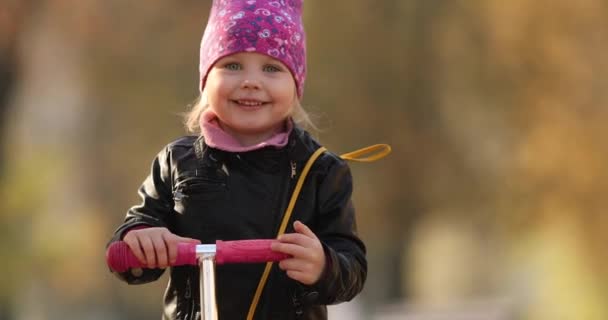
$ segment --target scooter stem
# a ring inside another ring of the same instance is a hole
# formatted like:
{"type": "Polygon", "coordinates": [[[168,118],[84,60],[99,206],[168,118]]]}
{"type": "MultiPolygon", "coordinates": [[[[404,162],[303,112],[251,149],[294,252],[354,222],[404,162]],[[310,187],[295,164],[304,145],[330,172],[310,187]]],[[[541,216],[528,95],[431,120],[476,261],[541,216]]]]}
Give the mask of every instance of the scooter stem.
{"type": "Polygon", "coordinates": [[[201,307],[201,320],[218,320],[216,297],[215,294],[215,263],[214,259],[215,255],[215,249],[212,253],[199,253],[197,252],[200,276],[199,283],[201,307]]]}

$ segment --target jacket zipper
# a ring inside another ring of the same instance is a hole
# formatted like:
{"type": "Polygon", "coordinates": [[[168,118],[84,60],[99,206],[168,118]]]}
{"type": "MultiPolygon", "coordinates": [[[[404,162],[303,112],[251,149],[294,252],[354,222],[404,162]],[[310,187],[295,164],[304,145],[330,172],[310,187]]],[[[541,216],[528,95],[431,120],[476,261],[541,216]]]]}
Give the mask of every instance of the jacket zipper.
{"type": "Polygon", "coordinates": [[[186,286],[185,297],[186,299],[190,299],[191,297],[191,288],[190,277],[188,277],[186,282],[186,286]]]}
{"type": "MultiPolygon", "coordinates": [[[[277,199],[278,203],[275,216],[276,218],[273,234],[269,237],[274,238],[277,236],[278,230],[282,221],[287,201],[287,197],[291,194],[292,184],[290,183],[293,179],[295,171],[295,161],[291,160],[288,170],[283,169],[283,179],[282,184],[280,190],[282,190],[280,195],[277,199]]],[[[267,288],[270,285],[273,272],[271,272],[268,280],[266,284],[267,288]]],[[[258,308],[256,314],[258,311],[262,308],[258,308]]],[[[264,290],[265,292],[269,292],[268,290],[264,290]]],[[[258,306],[261,304],[260,302],[258,306]]]]}
{"type": "MultiPolygon", "coordinates": [[[[185,180],[176,185],[174,193],[174,200],[179,201],[186,197],[187,197],[187,192],[195,192],[196,190],[216,184],[216,182],[204,179],[200,179],[196,178],[198,179],[193,179],[185,180]],[[185,183],[194,180],[198,182],[188,184],[185,183]]],[[[217,183],[222,187],[226,187],[226,182],[217,183]]]]}
{"type": "Polygon", "coordinates": [[[277,218],[275,223],[274,234],[270,235],[273,239],[277,236],[278,230],[284,215],[286,209],[286,205],[293,190],[293,180],[296,174],[296,163],[294,160],[290,160],[290,164],[288,172],[284,172],[284,179],[282,184],[283,188],[279,189],[283,191],[278,199],[279,203],[277,209],[276,216],[277,218]]]}
{"type": "Polygon", "coordinates": [[[293,160],[292,159],[290,163],[291,167],[291,179],[292,179],[297,175],[296,166],[296,162],[293,160]]]}
{"type": "MultiPolygon", "coordinates": [[[[185,308],[183,308],[184,312],[184,320],[188,320],[195,319],[195,316],[194,303],[192,299],[191,289],[191,285],[190,276],[188,275],[186,279],[184,298],[185,300],[185,308]]],[[[179,315],[179,310],[178,312],[178,317],[179,315]]]]}

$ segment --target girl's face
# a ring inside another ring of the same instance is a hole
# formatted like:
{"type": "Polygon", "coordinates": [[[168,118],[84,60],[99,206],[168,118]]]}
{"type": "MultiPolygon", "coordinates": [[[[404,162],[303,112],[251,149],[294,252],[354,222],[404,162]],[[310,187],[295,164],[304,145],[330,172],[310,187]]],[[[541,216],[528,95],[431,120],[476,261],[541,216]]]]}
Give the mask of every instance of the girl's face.
{"type": "Polygon", "coordinates": [[[255,144],[267,139],[284,128],[286,118],[290,115],[296,99],[296,91],[295,82],[288,68],[280,61],[259,53],[244,52],[227,56],[217,61],[208,73],[205,86],[209,107],[215,112],[223,129],[245,145],[255,144]]]}

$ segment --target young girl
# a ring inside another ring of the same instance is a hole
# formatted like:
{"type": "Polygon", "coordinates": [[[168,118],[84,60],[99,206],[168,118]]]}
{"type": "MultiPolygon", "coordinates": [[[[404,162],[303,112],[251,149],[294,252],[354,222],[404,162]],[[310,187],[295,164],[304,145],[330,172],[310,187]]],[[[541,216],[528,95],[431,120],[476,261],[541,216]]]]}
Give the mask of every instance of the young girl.
{"type": "MultiPolygon", "coordinates": [[[[153,161],[151,172],[139,190],[142,203],[130,209],[111,241],[124,240],[135,255],[147,268],[116,274],[131,285],[155,281],[175,259],[178,242],[213,243],[217,240],[264,239],[275,238],[292,193],[306,162],[321,145],[299,126],[308,119],[300,104],[306,72],[304,31],[301,19],[302,0],[215,0],[202,41],[200,55],[200,101],[187,116],[187,127],[200,134],[181,138],[167,145],[153,161]]],[[[355,215],[351,200],[352,182],[350,171],[344,160],[326,151],[314,163],[303,184],[285,233],[273,244],[272,249],[292,256],[273,266],[255,310],[254,319],[327,319],[326,305],[350,300],[361,291],[366,277],[367,267],[364,243],[356,236],[355,215]]],[[[218,319],[246,319],[265,264],[218,265],[216,272],[218,319]]],[[[199,319],[198,268],[193,266],[171,267],[171,276],[165,293],[163,319],[199,319]]]]}

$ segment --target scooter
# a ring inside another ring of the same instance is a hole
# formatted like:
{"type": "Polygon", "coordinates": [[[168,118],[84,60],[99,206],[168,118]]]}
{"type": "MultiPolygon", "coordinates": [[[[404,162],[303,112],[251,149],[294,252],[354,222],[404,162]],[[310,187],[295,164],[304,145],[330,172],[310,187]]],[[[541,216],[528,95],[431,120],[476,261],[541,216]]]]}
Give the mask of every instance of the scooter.
{"type": "MultiPolygon", "coordinates": [[[[201,320],[218,320],[215,290],[215,264],[219,265],[231,263],[263,263],[280,261],[290,256],[285,254],[272,251],[270,247],[272,242],[277,241],[272,239],[255,239],[257,240],[218,241],[214,244],[202,244],[182,243],[178,244],[177,260],[170,266],[193,265],[198,265],[200,269],[200,292],[201,320]]],[[[106,251],[106,261],[111,270],[118,272],[124,272],[130,269],[145,267],[136,257],[125,242],[118,241],[111,244],[106,251]]]]}

